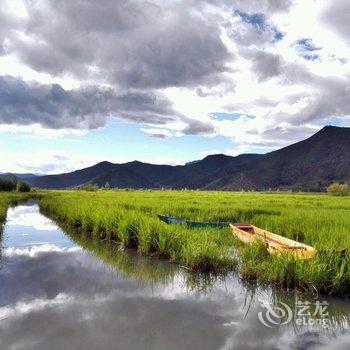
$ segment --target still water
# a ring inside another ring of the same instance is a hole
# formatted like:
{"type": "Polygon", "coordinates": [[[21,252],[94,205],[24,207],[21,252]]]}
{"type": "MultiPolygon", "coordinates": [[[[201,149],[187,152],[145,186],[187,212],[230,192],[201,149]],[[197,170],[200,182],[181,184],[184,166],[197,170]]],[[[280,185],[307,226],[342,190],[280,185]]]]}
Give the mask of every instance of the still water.
{"type": "Polygon", "coordinates": [[[167,349],[350,349],[350,304],[348,299],[327,298],[309,299],[293,294],[244,284],[235,276],[217,278],[192,274],[175,265],[154,259],[141,257],[132,252],[121,252],[116,244],[91,239],[81,234],[63,232],[56,224],[39,213],[39,209],[35,202],[9,209],[7,221],[2,237],[0,268],[0,349],[51,349],[167,349]]]}

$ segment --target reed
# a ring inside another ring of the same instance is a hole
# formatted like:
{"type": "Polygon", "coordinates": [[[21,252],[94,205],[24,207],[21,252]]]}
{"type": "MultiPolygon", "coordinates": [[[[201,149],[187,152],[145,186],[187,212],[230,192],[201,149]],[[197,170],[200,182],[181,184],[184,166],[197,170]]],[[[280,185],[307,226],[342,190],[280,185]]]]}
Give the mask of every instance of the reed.
{"type": "Polygon", "coordinates": [[[183,265],[194,271],[207,271],[220,272],[233,270],[238,263],[242,278],[315,293],[350,295],[350,267],[349,254],[340,254],[339,250],[350,249],[350,197],[337,197],[319,194],[210,192],[190,191],[132,191],[110,190],[93,192],[77,191],[45,191],[39,203],[43,212],[63,223],[90,233],[94,237],[101,239],[107,238],[118,241],[123,247],[136,249],[140,254],[158,257],[183,265]],[[267,230],[315,247],[319,253],[313,259],[296,261],[289,256],[270,256],[263,247],[258,245],[246,246],[236,240],[229,229],[190,229],[181,225],[168,225],[158,220],[156,214],[176,216],[191,220],[212,221],[247,222],[267,230]]]}
{"type": "Polygon", "coordinates": [[[114,199],[119,193],[108,193],[104,192],[94,193],[86,193],[81,192],[57,192],[47,193],[40,201],[40,209],[46,214],[67,225],[81,229],[94,237],[117,240],[123,247],[137,250],[140,254],[153,256],[181,264],[193,271],[200,271],[221,272],[233,268],[236,264],[236,259],[230,252],[230,243],[232,239],[229,229],[219,231],[211,229],[204,229],[191,230],[183,226],[168,225],[158,220],[157,215],[151,215],[148,210],[141,210],[119,203],[114,199]]]}

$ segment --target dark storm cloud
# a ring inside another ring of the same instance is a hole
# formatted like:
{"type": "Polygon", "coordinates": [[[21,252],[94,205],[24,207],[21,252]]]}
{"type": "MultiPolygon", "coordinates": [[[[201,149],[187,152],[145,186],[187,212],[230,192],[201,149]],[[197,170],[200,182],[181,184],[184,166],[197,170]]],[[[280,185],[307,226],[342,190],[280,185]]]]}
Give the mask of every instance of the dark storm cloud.
{"type": "Polygon", "coordinates": [[[269,116],[271,120],[280,121],[284,120],[295,126],[318,120],[323,120],[334,117],[342,117],[350,115],[350,74],[341,77],[335,76],[319,76],[310,72],[302,66],[294,64],[289,65],[285,65],[280,78],[282,83],[289,84],[308,84],[308,89],[304,92],[291,94],[285,97],[281,102],[290,106],[289,110],[282,113],[272,110],[269,116]]]}
{"type": "Polygon", "coordinates": [[[282,56],[262,50],[254,49],[241,50],[242,56],[250,60],[252,65],[252,69],[256,76],[259,82],[265,81],[271,78],[279,76],[281,74],[284,61],[283,60],[282,56]]]}
{"type": "Polygon", "coordinates": [[[76,129],[94,129],[105,125],[108,117],[115,116],[135,122],[143,122],[161,124],[176,120],[179,116],[172,108],[170,102],[161,95],[153,93],[130,92],[119,94],[113,89],[92,86],[75,90],[64,90],[59,84],[43,85],[36,83],[29,83],[22,80],[3,75],[0,79],[0,123],[7,124],[29,125],[36,123],[48,128],[55,129],[71,128],[76,129]]]}
{"type": "Polygon", "coordinates": [[[214,126],[209,122],[203,122],[199,120],[194,120],[185,118],[184,122],[187,122],[187,126],[182,130],[182,133],[186,135],[209,135],[214,133],[215,131],[214,126]]]}
{"type": "Polygon", "coordinates": [[[300,110],[298,114],[294,115],[292,119],[294,123],[299,123],[312,121],[317,119],[321,120],[325,118],[336,117],[342,117],[350,114],[350,83],[348,78],[328,77],[323,78],[319,78],[319,83],[317,87],[317,92],[311,93],[307,93],[298,101],[304,102],[305,106],[300,110]]]}
{"type": "MultiPolygon", "coordinates": [[[[215,133],[214,127],[209,123],[190,119],[174,111],[169,101],[155,90],[173,87],[195,88],[201,97],[221,95],[234,90],[235,82],[226,74],[232,72],[233,53],[228,50],[222,39],[223,19],[218,11],[208,11],[208,5],[235,13],[236,11],[248,21],[246,25],[251,27],[247,33],[240,33],[242,43],[251,38],[252,44],[259,40],[264,44],[273,41],[277,31],[269,22],[270,14],[289,11],[292,1],[254,0],[250,1],[226,0],[176,1],[154,0],[149,1],[131,0],[81,0],[71,1],[23,0],[27,11],[27,16],[15,17],[4,4],[0,4],[0,54],[11,54],[36,71],[62,77],[70,76],[89,86],[67,91],[56,85],[41,85],[4,77],[0,78],[0,123],[27,125],[37,123],[47,128],[60,129],[65,128],[92,129],[104,126],[109,117],[114,116],[139,123],[162,124],[173,121],[183,121],[186,125],[182,131],[185,134],[205,135],[215,133]],[[101,83],[106,83],[113,88],[101,88],[101,83]]],[[[273,60],[263,55],[253,60],[255,70],[264,69],[257,72],[258,80],[266,80],[277,73],[266,66],[273,60]]]]}
{"type": "Polygon", "coordinates": [[[24,30],[33,40],[25,40],[20,37],[12,38],[11,50],[19,56],[22,61],[38,71],[54,74],[70,73],[82,79],[87,77],[106,80],[121,87],[143,89],[187,86],[212,86],[220,83],[227,68],[226,64],[232,59],[221,39],[220,29],[215,19],[208,15],[204,16],[193,8],[189,8],[180,2],[169,3],[134,1],[119,1],[105,0],[96,2],[92,0],[66,1],[61,0],[53,2],[37,1],[28,3],[27,9],[29,14],[24,30]]]}
{"type": "Polygon", "coordinates": [[[349,1],[345,1],[329,0],[323,14],[322,19],[323,21],[342,37],[342,39],[346,40],[349,45],[350,43],[350,5],[349,1]]]}
{"type": "Polygon", "coordinates": [[[48,85],[26,82],[20,79],[8,76],[0,76],[0,124],[10,124],[23,125],[40,124],[43,128],[58,129],[94,129],[105,126],[108,118],[115,117],[136,123],[140,123],[160,125],[180,120],[186,124],[183,133],[187,135],[202,135],[214,133],[213,125],[198,120],[189,118],[175,111],[170,101],[160,93],[152,92],[134,92],[118,93],[115,89],[90,86],[73,90],[66,90],[57,84],[48,85]]]}
{"type": "Polygon", "coordinates": [[[40,72],[47,72],[54,75],[73,74],[81,80],[88,78],[96,80],[104,80],[124,88],[150,89],[172,87],[211,87],[227,81],[224,73],[230,71],[227,64],[235,58],[228,51],[221,38],[221,30],[222,18],[207,11],[207,4],[235,12],[240,11],[250,18],[257,12],[266,21],[266,15],[276,12],[288,11],[291,5],[291,1],[256,0],[247,2],[232,0],[221,1],[209,0],[187,2],[183,1],[172,2],[159,0],[147,1],[130,0],[126,1],[102,0],[97,2],[92,0],[61,1],[25,0],[28,16],[15,24],[7,25],[6,29],[19,29],[8,34],[8,52],[16,54],[25,64],[40,72]]]}
{"type": "Polygon", "coordinates": [[[12,13],[10,13],[6,7],[4,2],[0,2],[0,56],[5,55],[6,53],[6,38],[9,38],[19,26],[19,22],[15,20],[12,13]]]}

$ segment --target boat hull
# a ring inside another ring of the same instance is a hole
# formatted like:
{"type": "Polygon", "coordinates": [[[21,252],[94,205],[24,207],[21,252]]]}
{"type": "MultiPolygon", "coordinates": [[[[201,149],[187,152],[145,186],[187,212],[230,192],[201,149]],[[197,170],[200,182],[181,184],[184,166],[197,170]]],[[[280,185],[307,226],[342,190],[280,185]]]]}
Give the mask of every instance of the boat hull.
{"type": "Polygon", "coordinates": [[[277,255],[287,254],[292,256],[298,259],[306,259],[310,258],[314,256],[316,252],[314,248],[299,242],[283,237],[261,229],[252,225],[236,225],[230,224],[230,226],[234,235],[243,242],[247,244],[251,244],[258,241],[263,242],[270,254],[277,255]]]}
{"type": "Polygon", "coordinates": [[[228,227],[230,223],[226,222],[205,222],[191,221],[180,218],[167,216],[163,215],[157,215],[160,220],[168,224],[181,224],[185,225],[189,228],[221,228],[228,227]]]}

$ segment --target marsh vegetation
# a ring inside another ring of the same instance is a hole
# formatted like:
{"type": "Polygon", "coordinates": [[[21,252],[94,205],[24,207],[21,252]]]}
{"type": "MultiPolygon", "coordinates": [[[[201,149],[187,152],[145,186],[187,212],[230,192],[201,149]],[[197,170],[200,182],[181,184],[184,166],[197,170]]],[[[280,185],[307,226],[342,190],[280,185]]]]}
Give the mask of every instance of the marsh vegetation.
{"type": "Polygon", "coordinates": [[[193,271],[218,274],[236,270],[243,279],[263,283],[270,283],[290,289],[297,289],[314,293],[346,295],[350,294],[350,260],[348,252],[350,245],[349,229],[350,225],[350,197],[333,197],[325,195],[211,192],[183,191],[98,191],[94,192],[76,191],[47,191],[30,193],[1,193],[0,198],[0,223],[5,223],[7,207],[34,197],[38,200],[41,210],[59,223],[73,228],[77,233],[99,240],[111,240],[119,244],[119,249],[134,249],[141,255],[147,255],[167,260],[181,265],[193,271]],[[181,217],[191,220],[205,221],[248,222],[264,229],[315,247],[318,253],[313,259],[303,260],[296,260],[286,254],[278,257],[269,255],[264,246],[258,244],[249,246],[244,245],[234,238],[229,228],[218,229],[212,228],[191,229],[184,225],[169,225],[157,219],[157,214],[181,217]]]}
{"type": "Polygon", "coordinates": [[[134,249],[140,254],[153,256],[181,264],[194,271],[207,271],[218,273],[238,269],[242,278],[315,293],[338,294],[350,294],[350,260],[347,251],[350,247],[349,229],[350,225],[350,197],[332,197],[325,195],[210,192],[184,191],[180,192],[168,191],[99,191],[95,192],[71,191],[46,192],[40,202],[40,207],[43,212],[61,222],[99,238],[118,241],[122,247],[134,249]],[[319,251],[314,259],[296,260],[287,255],[279,257],[269,255],[264,247],[260,245],[246,246],[235,240],[229,228],[219,229],[190,229],[182,225],[168,225],[158,220],[156,214],[162,214],[200,221],[214,221],[247,222],[289,238],[314,246],[319,251]]]}
{"type": "Polygon", "coordinates": [[[323,296],[303,295],[265,286],[240,279],[236,273],[216,274],[193,272],[162,260],[139,255],[135,250],[124,249],[121,245],[80,229],[61,224],[57,226],[53,221],[40,214],[38,204],[30,202],[8,209],[6,225],[1,239],[0,262],[0,286],[2,325],[0,335],[2,348],[22,348],[31,344],[33,349],[62,348],[76,348],[111,349],[122,343],[122,348],[141,349],[147,348],[196,349],[222,349],[229,343],[231,348],[271,348],[280,343],[282,348],[307,348],[311,342],[312,347],[330,344],[338,348],[348,339],[346,331],[349,327],[349,307],[347,299],[323,296]],[[261,319],[262,306],[268,304],[276,311],[283,307],[286,312],[280,319],[266,323],[267,317],[261,319]],[[300,322],[300,303],[307,306],[308,316],[300,322]],[[327,315],[320,314],[318,304],[326,305],[327,315]],[[154,340],[144,342],[154,333],[154,340]]]}

